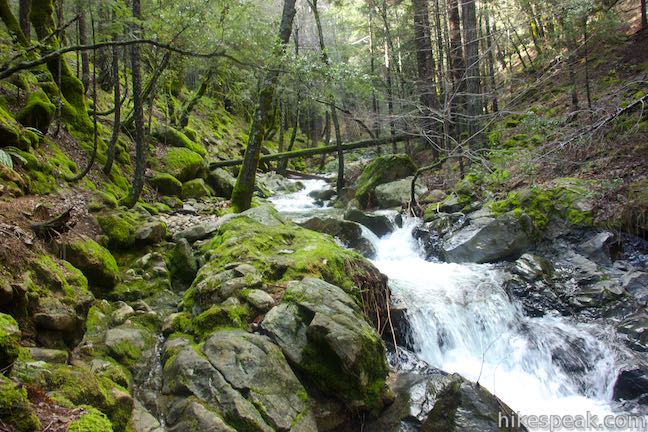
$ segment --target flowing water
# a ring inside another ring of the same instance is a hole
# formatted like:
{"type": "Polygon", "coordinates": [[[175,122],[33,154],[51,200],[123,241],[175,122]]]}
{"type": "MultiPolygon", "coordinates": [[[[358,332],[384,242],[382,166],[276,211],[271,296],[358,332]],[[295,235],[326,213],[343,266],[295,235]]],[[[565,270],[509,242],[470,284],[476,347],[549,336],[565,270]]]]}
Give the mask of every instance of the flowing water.
{"type": "MultiPolygon", "coordinates": [[[[581,323],[557,316],[526,317],[520,307],[510,300],[502,286],[503,270],[492,265],[456,264],[426,261],[420,246],[411,233],[420,221],[407,218],[403,227],[380,239],[372,238],[378,252],[372,263],[389,277],[392,294],[407,308],[413,344],[419,357],[431,365],[447,372],[459,374],[486,387],[521,415],[596,415],[601,419],[615,411],[615,405],[611,402],[613,385],[619,368],[613,339],[614,331],[598,325],[581,323]]],[[[285,214],[295,216],[314,215],[321,211],[314,204],[308,193],[322,187],[323,183],[305,182],[308,189],[296,194],[286,195],[273,201],[274,205],[285,214]]]]}

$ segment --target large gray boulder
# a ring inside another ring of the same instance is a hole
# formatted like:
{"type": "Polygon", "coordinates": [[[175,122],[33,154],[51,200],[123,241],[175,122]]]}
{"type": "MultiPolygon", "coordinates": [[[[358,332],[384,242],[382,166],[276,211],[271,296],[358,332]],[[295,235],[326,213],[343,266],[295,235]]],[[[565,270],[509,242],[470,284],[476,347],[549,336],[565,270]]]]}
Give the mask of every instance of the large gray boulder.
{"type": "Polygon", "coordinates": [[[282,349],[287,358],[301,370],[305,377],[326,394],[340,398],[350,409],[363,410],[377,410],[383,406],[383,395],[385,379],[388,371],[385,356],[385,348],[379,335],[365,320],[356,302],[340,288],[318,279],[306,278],[299,282],[290,282],[281,303],[269,312],[260,326],[282,349]]]}
{"type": "Polygon", "coordinates": [[[370,214],[351,206],[346,211],[343,219],[355,222],[365,226],[375,234],[380,237],[381,237],[394,231],[394,226],[393,225],[387,216],[383,215],[370,214]]]}
{"type": "Polygon", "coordinates": [[[496,262],[507,259],[516,259],[530,247],[533,226],[530,218],[525,214],[518,215],[511,212],[495,218],[479,218],[468,225],[456,231],[443,242],[442,250],[445,260],[449,262],[466,262],[485,263],[496,262]]]}
{"type": "MultiPolygon", "coordinates": [[[[385,209],[395,207],[399,207],[404,203],[410,200],[411,196],[411,182],[413,177],[407,177],[407,178],[400,180],[379,185],[375,189],[375,199],[374,203],[375,207],[385,209]]],[[[415,188],[415,193],[418,199],[429,190],[425,187],[417,184],[415,188]]]]}
{"type": "Polygon", "coordinates": [[[225,170],[221,168],[217,168],[210,172],[207,178],[207,182],[214,192],[215,196],[227,198],[231,197],[233,189],[236,183],[236,178],[229,173],[225,170]]]}
{"type": "Polygon", "coordinates": [[[187,409],[200,419],[200,423],[223,431],[238,430],[268,432],[277,430],[288,431],[317,431],[315,421],[309,406],[307,393],[288,365],[280,349],[265,337],[240,330],[222,330],[214,333],[197,351],[188,340],[168,341],[164,353],[165,360],[163,393],[175,401],[170,410],[168,419],[171,430],[182,430],[182,426],[191,422],[186,413],[187,409]]]}
{"type": "Polygon", "coordinates": [[[362,227],[358,223],[330,217],[314,217],[298,224],[304,227],[316,231],[330,235],[338,239],[346,246],[356,250],[364,256],[369,257],[375,256],[376,252],[375,248],[371,242],[363,236],[362,227]]]}

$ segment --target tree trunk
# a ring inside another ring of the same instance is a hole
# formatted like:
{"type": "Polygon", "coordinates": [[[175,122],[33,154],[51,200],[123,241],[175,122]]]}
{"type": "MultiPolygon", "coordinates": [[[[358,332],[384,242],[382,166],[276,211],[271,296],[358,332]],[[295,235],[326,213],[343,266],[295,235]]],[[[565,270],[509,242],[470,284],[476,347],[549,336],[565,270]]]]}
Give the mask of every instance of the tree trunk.
{"type": "MultiPolygon", "coordinates": [[[[112,46],[112,78],[113,84],[114,114],[113,126],[111,139],[108,146],[106,162],[104,166],[104,173],[109,176],[116,154],[116,145],[118,140],[121,127],[121,92],[119,76],[119,50],[117,46],[112,46]]],[[[117,40],[117,34],[113,35],[113,40],[117,40]]]]}
{"type": "Polygon", "coordinates": [[[21,45],[25,47],[29,44],[25,34],[22,29],[20,24],[13,13],[9,4],[7,0],[0,0],[0,17],[7,28],[14,42],[21,45]]]}
{"type": "Polygon", "coordinates": [[[31,40],[31,27],[29,17],[31,6],[31,0],[19,0],[19,18],[20,26],[27,41],[31,40]]]}
{"type": "Polygon", "coordinates": [[[646,0],[641,0],[641,29],[644,30],[648,30],[648,16],[647,11],[646,0]]]}
{"type": "Polygon", "coordinates": [[[384,36],[384,54],[385,72],[387,88],[387,104],[389,121],[392,151],[393,154],[397,153],[397,144],[394,138],[396,134],[395,125],[394,95],[393,86],[393,80],[392,67],[393,63],[392,59],[393,53],[393,45],[389,28],[387,12],[388,8],[387,1],[383,0],[383,5],[381,13],[383,22],[384,36]]]}
{"type": "Polygon", "coordinates": [[[200,100],[206,93],[212,78],[215,72],[213,68],[210,68],[207,74],[202,82],[200,87],[196,93],[188,103],[186,104],[181,113],[178,117],[178,125],[182,128],[188,127],[189,117],[193,110],[200,100]]]}
{"type": "MultiPolygon", "coordinates": [[[[429,17],[428,0],[413,0],[414,35],[415,39],[418,78],[417,83],[419,95],[421,118],[420,124],[421,130],[421,144],[428,145],[428,139],[434,127],[433,121],[432,110],[438,106],[436,102],[435,86],[433,84],[435,70],[431,39],[429,17]]],[[[437,144],[432,143],[433,160],[436,160],[439,155],[437,144]]]]}
{"type": "MultiPolygon", "coordinates": [[[[112,61],[106,49],[99,49],[97,56],[97,62],[94,66],[98,71],[98,83],[102,90],[107,92],[113,90],[113,85],[112,74],[113,70],[112,65],[112,61]]],[[[113,23],[117,21],[117,14],[111,11],[107,5],[103,4],[103,2],[99,2],[98,8],[99,20],[99,33],[103,35],[103,29],[112,21],[113,23]]]]}
{"type": "MultiPolygon", "coordinates": [[[[375,11],[375,7],[372,0],[368,0],[368,7],[369,11],[368,15],[369,35],[370,63],[370,70],[371,78],[375,79],[376,75],[375,60],[375,43],[373,19],[375,11]]],[[[372,107],[374,136],[379,137],[381,133],[381,127],[379,118],[380,114],[380,109],[376,93],[375,87],[372,85],[372,107]]],[[[381,153],[381,148],[377,146],[376,151],[379,156],[381,153]]]]}
{"type": "MultiPolygon", "coordinates": [[[[76,9],[78,20],[79,43],[86,46],[87,42],[86,17],[81,0],[76,0],[76,9]]],[[[89,88],[90,78],[90,72],[88,51],[81,51],[80,55],[81,57],[81,80],[87,93],[89,88]]]]}
{"type": "Polygon", "coordinates": [[[497,113],[499,110],[499,105],[497,95],[497,86],[495,74],[495,69],[494,65],[495,61],[495,54],[492,39],[492,35],[490,23],[490,18],[488,13],[488,9],[485,9],[484,14],[486,37],[486,41],[488,73],[490,84],[492,112],[497,113]]]}
{"type": "Polygon", "coordinates": [[[464,119],[465,113],[466,82],[464,79],[465,65],[461,35],[460,18],[458,0],[448,0],[448,10],[449,32],[450,51],[449,55],[450,65],[450,72],[452,77],[453,87],[453,94],[450,102],[451,106],[452,122],[454,125],[454,135],[459,140],[465,129],[464,119]]]}
{"type": "MultiPolygon", "coordinates": [[[[270,69],[262,81],[256,110],[251,126],[248,143],[245,153],[243,165],[240,171],[232,196],[232,206],[235,212],[241,212],[250,208],[255,182],[256,175],[264,132],[269,122],[269,116],[279,75],[279,71],[275,69],[270,69]]],[[[280,44],[276,50],[275,57],[280,57],[284,53],[289,40],[296,11],[295,6],[296,0],[284,0],[284,4],[279,34],[280,44]]]]}
{"type": "MultiPolygon", "coordinates": [[[[293,148],[296,141],[297,131],[299,126],[300,110],[300,106],[298,103],[295,114],[295,118],[291,134],[291,136],[287,151],[288,152],[292,151],[293,148]]],[[[287,169],[288,159],[283,159],[279,165],[278,173],[284,176],[287,169]]]]}
{"type": "MultiPolygon", "coordinates": [[[[128,196],[123,203],[130,208],[134,207],[138,200],[143,189],[146,164],[147,147],[145,142],[144,131],[144,118],[141,82],[141,69],[140,46],[136,44],[131,47],[131,62],[133,98],[134,138],[136,149],[134,177],[128,196]]],[[[138,22],[141,18],[141,7],[140,0],[132,0],[132,10],[133,16],[138,22]]],[[[141,37],[141,25],[135,24],[133,33],[135,38],[141,37]]]]}
{"type": "MultiPolygon", "coordinates": [[[[339,196],[345,184],[344,175],[344,154],[342,150],[342,143],[339,122],[333,92],[331,87],[333,83],[329,80],[328,84],[329,88],[328,102],[331,112],[331,117],[335,133],[336,145],[338,149],[337,155],[338,157],[338,172],[336,186],[336,190],[339,196]]],[[[312,8],[318,34],[318,37],[322,60],[325,66],[329,67],[330,64],[325,45],[323,33],[318,7],[317,0],[308,0],[312,8]]]]}
{"type": "Polygon", "coordinates": [[[467,66],[466,70],[467,92],[467,122],[470,148],[477,149],[482,146],[482,135],[480,132],[480,118],[482,114],[479,45],[475,0],[462,0],[463,21],[463,25],[465,32],[465,54],[467,66]]]}

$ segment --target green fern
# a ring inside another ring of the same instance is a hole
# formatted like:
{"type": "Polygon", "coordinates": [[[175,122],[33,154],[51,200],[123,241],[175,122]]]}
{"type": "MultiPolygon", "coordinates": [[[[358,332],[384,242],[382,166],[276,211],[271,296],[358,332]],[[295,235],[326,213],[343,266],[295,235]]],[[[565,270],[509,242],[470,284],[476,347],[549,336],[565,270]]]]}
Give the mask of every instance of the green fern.
{"type": "Polygon", "coordinates": [[[19,161],[24,164],[28,161],[19,153],[19,149],[12,147],[6,147],[0,150],[0,165],[4,165],[13,170],[14,166],[13,159],[17,159],[19,161]]]}
{"type": "Polygon", "coordinates": [[[13,169],[13,162],[11,156],[5,151],[1,149],[0,150],[0,165],[3,165],[9,167],[7,168],[13,169]]]}

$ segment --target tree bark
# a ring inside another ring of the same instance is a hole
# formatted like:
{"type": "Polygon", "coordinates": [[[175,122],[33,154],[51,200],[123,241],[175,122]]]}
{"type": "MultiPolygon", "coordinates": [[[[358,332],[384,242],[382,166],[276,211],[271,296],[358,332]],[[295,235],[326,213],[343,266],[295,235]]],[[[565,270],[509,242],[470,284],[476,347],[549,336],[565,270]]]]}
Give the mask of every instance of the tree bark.
{"type": "MultiPolygon", "coordinates": [[[[421,144],[428,145],[428,139],[434,127],[432,119],[432,110],[438,106],[436,102],[435,86],[433,84],[435,69],[431,40],[429,16],[428,0],[413,0],[414,35],[415,39],[418,78],[417,84],[421,106],[421,117],[420,126],[422,131],[421,136],[421,144]]],[[[432,147],[433,159],[436,160],[439,155],[437,145],[433,143],[432,147]]]]}
{"type": "Polygon", "coordinates": [[[31,6],[31,0],[19,0],[19,18],[20,26],[27,41],[31,40],[31,27],[29,17],[31,6]]]}
{"type": "Polygon", "coordinates": [[[9,4],[7,0],[0,0],[0,17],[7,28],[14,42],[21,45],[25,47],[29,44],[25,34],[22,29],[20,24],[13,13],[9,4]]]}
{"type": "Polygon", "coordinates": [[[484,14],[486,37],[486,41],[488,73],[490,84],[492,112],[496,113],[499,112],[499,106],[497,94],[497,84],[495,74],[495,69],[494,65],[495,61],[495,54],[492,39],[492,35],[490,23],[490,17],[488,13],[488,9],[485,9],[484,14]]]}
{"type": "Polygon", "coordinates": [[[466,82],[464,79],[464,73],[466,69],[463,52],[463,45],[461,37],[461,33],[459,9],[458,0],[448,0],[448,14],[450,51],[449,55],[450,65],[450,72],[452,77],[453,87],[453,94],[451,100],[452,121],[454,125],[454,134],[458,139],[465,130],[464,120],[465,112],[466,82]]]}
{"type": "Polygon", "coordinates": [[[191,113],[200,100],[206,93],[209,87],[210,82],[213,77],[215,70],[212,68],[210,68],[207,74],[202,82],[200,87],[196,93],[192,98],[185,106],[182,110],[181,114],[178,117],[178,125],[182,128],[188,127],[189,117],[191,113]]]}
{"type": "MultiPolygon", "coordinates": [[[[373,18],[375,11],[375,7],[372,0],[367,1],[369,11],[368,14],[369,38],[370,60],[370,70],[371,78],[375,79],[376,75],[375,60],[375,42],[373,18]]],[[[381,127],[379,118],[380,114],[380,109],[376,93],[375,87],[372,85],[372,108],[374,137],[379,137],[381,133],[381,127]]],[[[379,156],[381,153],[381,148],[377,146],[376,151],[379,156]]]]}
{"type": "Polygon", "coordinates": [[[480,132],[480,118],[482,114],[480,69],[479,50],[479,41],[477,29],[476,6],[475,4],[476,0],[461,0],[463,14],[463,24],[465,36],[464,40],[465,44],[467,95],[467,121],[469,140],[469,145],[476,150],[482,146],[482,135],[480,132]]]}
{"type": "MultiPolygon", "coordinates": [[[[267,126],[277,83],[279,75],[279,71],[275,69],[270,69],[262,81],[256,110],[251,126],[248,143],[245,153],[243,165],[240,171],[232,196],[232,206],[235,212],[241,212],[250,208],[264,132],[267,126]]],[[[296,0],[284,0],[284,4],[279,34],[279,40],[280,44],[275,54],[278,58],[284,53],[289,40],[296,11],[295,6],[296,0]]]]}
{"type": "MultiPolygon", "coordinates": [[[[107,151],[107,158],[104,167],[104,173],[109,176],[116,154],[116,145],[118,140],[121,127],[121,90],[119,76],[119,48],[116,46],[112,46],[112,74],[113,88],[114,110],[114,116],[111,140],[110,140],[107,151]]],[[[116,40],[118,36],[114,35],[113,38],[116,40]]]]}
{"type": "MultiPolygon", "coordinates": [[[[133,181],[128,195],[124,202],[127,207],[131,208],[135,206],[143,190],[147,151],[144,134],[144,119],[143,104],[141,84],[142,80],[141,73],[141,69],[140,48],[138,44],[131,47],[131,68],[133,97],[134,139],[136,148],[135,167],[133,181]]],[[[141,5],[140,0],[132,0],[132,13],[134,18],[139,21],[141,18],[141,5]]],[[[135,38],[141,37],[141,26],[135,23],[133,32],[135,38]]]]}
{"type": "MultiPolygon", "coordinates": [[[[87,42],[86,17],[81,0],[76,0],[76,11],[78,18],[79,43],[86,46],[87,42]]],[[[81,59],[81,77],[80,77],[86,91],[89,89],[90,77],[89,57],[87,51],[83,51],[80,53],[81,59]]]]}
{"type": "Polygon", "coordinates": [[[641,0],[641,29],[644,30],[648,30],[648,18],[646,0],[641,0]]]}

